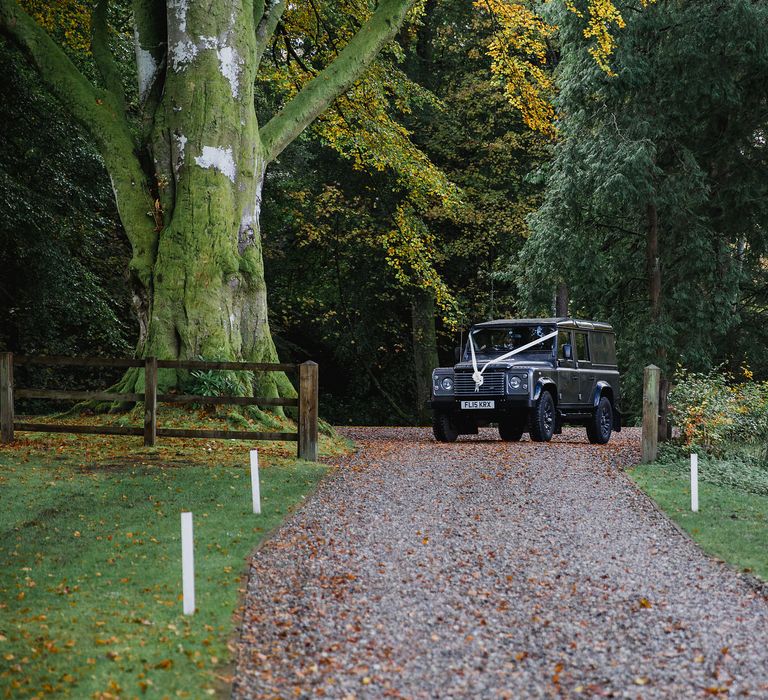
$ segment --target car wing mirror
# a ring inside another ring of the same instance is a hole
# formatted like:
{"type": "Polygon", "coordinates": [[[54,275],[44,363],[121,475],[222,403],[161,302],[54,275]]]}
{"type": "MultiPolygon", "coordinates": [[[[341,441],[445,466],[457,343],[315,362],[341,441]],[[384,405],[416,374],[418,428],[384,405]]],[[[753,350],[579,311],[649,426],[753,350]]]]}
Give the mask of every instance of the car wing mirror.
{"type": "Polygon", "coordinates": [[[563,353],[566,360],[571,360],[573,359],[572,348],[571,344],[564,344],[563,347],[563,353]]]}
{"type": "Polygon", "coordinates": [[[461,360],[461,356],[462,348],[458,346],[454,348],[454,358],[456,363],[459,363],[461,360]]]}

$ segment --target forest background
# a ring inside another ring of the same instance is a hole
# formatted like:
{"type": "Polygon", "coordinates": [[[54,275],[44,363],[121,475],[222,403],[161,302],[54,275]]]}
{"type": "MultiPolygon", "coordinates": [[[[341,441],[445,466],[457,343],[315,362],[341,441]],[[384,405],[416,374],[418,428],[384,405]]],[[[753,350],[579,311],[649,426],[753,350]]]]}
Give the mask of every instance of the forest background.
{"type": "MultiPolygon", "coordinates": [[[[679,366],[694,372],[723,371],[768,380],[768,287],[766,141],[768,109],[768,6],[765,2],[659,0],[651,4],[616,2],[617,14],[595,24],[587,4],[425,1],[364,76],[273,162],[265,181],[261,226],[272,335],[283,361],[317,360],[321,368],[321,415],[334,423],[411,423],[423,420],[431,367],[452,363],[453,349],[472,322],[501,317],[552,315],[567,295],[570,315],[607,321],[616,327],[628,414],[639,410],[641,368],[652,361],[671,375],[679,366]]],[[[32,354],[127,356],[135,351],[139,334],[127,273],[131,251],[118,217],[109,177],[90,137],[50,93],[16,42],[0,32],[4,93],[0,113],[0,349],[32,354]]],[[[333,58],[368,10],[352,2],[315,0],[287,10],[272,40],[255,89],[267,117],[333,58]]],[[[85,73],[91,70],[89,17],[82,2],[24,2],[85,73]]],[[[110,3],[110,38],[129,102],[137,100],[127,4],[110,3]]],[[[81,386],[85,378],[70,372],[38,379],[81,386]]]]}

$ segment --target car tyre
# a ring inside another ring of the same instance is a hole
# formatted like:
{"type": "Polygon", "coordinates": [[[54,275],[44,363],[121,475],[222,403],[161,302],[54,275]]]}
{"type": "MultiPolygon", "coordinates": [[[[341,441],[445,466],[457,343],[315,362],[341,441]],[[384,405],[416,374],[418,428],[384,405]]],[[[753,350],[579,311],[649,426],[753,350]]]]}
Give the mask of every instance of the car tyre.
{"type": "Polygon", "coordinates": [[[444,412],[435,412],[433,418],[433,434],[437,441],[450,443],[455,442],[459,434],[457,427],[449,414],[444,412]]]}
{"type": "Polygon", "coordinates": [[[525,431],[525,426],[511,419],[503,419],[498,422],[499,435],[502,441],[518,442],[525,431]]]}
{"type": "Polygon", "coordinates": [[[601,397],[592,417],[586,428],[588,438],[590,443],[595,444],[605,444],[609,441],[613,427],[613,409],[610,401],[606,396],[601,397]]]}
{"type": "Polygon", "coordinates": [[[529,432],[531,439],[536,442],[549,442],[554,432],[556,423],[556,410],[554,400],[550,391],[542,391],[541,395],[532,408],[529,415],[529,432]]]}

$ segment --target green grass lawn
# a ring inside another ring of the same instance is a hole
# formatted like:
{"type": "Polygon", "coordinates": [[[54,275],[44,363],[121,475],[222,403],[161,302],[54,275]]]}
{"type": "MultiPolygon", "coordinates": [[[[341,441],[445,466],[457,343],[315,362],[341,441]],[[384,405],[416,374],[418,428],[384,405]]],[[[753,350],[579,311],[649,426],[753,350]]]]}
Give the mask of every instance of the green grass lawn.
{"type": "MultiPolygon", "coordinates": [[[[0,448],[0,657],[0,697],[24,698],[51,695],[76,698],[197,697],[227,693],[232,659],[230,650],[247,557],[263,538],[314,488],[326,469],[322,465],[295,461],[295,444],[260,443],[262,516],[252,515],[248,451],[254,445],[232,441],[169,440],[160,448],[142,448],[140,439],[22,434],[16,445],[0,448]],[[194,513],[197,614],[182,615],[181,585],[180,514],[185,509],[194,513]]],[[[324,453],[344,451],[343,443],[323,438],[324,453]]]]}
{"type": "MultiPolygon", "coordinates": [[[[672,519],[679,525],[707,552],[729,563],[738,570],[750,572],[768,582],[768,496],[753,493],[728,485],[708,483],[700,477],[699,490],[699,513],[692,513],[690,509],[690,473],[687,461],[681,460],[679,464],[645,465],[636,467],[628,473],[641,489],[651,496],[672,519]]],[[[705,463],[700,463],[700,472],[708,467],[705,463]]]]}

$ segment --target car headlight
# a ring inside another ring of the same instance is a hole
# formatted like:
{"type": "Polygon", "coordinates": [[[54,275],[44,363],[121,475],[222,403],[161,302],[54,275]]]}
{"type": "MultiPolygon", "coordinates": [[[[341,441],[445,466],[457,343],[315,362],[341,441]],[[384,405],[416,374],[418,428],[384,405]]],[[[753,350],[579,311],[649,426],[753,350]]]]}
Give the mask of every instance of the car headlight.
{"type": "Polygon", "coordinates": [[[528,386],[528,380],[527,376],[521,376],[513,374],[507,375],[507,385],[509,390],[513,392],[523,391],[527,390],[528,386]]]}
{"type": "Polygon", "coordinates": [[[434,371],[432,377],[433,395],[440,396],[452,395],[454,391],[454,379],[452,375],[446,374],[443,372],[434,371]]]}

